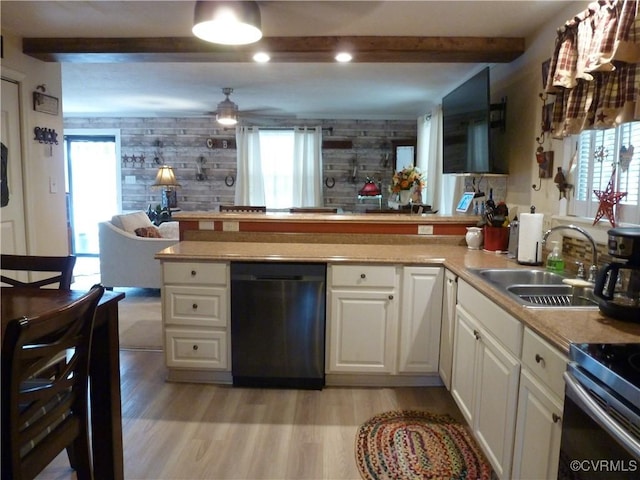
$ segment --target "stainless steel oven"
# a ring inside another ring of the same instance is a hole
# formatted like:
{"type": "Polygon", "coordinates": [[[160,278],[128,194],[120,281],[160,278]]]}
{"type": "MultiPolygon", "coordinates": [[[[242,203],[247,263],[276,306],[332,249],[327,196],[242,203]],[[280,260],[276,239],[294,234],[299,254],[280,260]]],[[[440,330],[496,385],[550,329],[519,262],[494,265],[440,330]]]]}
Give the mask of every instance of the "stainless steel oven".
{"type": "Polygon", "coordinates": [[[559,470],[558,479],[640,479],[640,344],[571,344],[570,349],[570,363],[564,375],[566,384],[559,470]]]}

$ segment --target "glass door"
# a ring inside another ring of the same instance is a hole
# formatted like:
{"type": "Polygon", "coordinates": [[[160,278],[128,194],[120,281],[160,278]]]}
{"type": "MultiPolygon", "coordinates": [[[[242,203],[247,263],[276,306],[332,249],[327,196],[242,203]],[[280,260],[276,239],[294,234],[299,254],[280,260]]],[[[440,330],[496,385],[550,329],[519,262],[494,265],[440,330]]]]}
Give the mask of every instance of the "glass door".
{"type": "Polygon", "coordinates": [[[75,255],[99,255],[98,223],[109,219],[119,212],[120,198],[120,165],[117,159],[117,150],[116,137],[112,135],[101,136],[93,135],[65,135],[66,181],[67,203],[72,251],[75,255]]]}

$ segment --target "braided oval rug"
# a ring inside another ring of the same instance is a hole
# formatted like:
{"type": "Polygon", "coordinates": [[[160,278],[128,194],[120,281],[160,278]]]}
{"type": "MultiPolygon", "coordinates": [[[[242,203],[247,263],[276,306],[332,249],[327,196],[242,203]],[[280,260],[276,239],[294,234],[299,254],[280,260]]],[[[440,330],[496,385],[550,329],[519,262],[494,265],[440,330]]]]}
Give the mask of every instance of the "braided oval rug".
{"type": "Polygon", "coordinates": [[[489,480],[491,476],[491,468],[473,439],[469,435],[463,425],[448,415],[438,415],[420,411],[401,410],[383,413],[373,417],[359,427],[356,440],[356,460],[360,474],[364,480],[454,479],[474,480],[478,479],[489,480]]]}

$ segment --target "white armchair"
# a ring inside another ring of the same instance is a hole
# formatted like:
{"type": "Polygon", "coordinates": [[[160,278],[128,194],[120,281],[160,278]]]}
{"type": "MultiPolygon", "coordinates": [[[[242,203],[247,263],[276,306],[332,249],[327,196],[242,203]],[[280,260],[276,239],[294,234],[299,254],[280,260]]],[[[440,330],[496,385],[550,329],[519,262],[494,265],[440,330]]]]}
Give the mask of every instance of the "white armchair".
{"type": "Polygon", "coordinates": [[[157,252],[178,242],[178,235],[177,222],[169,222],[161,224],[159,230],[164,238],[152,238],[142,237],[135,234],[135,228],[153,226],[143,211],[135,214],[116,216],[110,221],[99,223],[100,266],[101,282],[106,288],[121,287],[160,288],[162,280],[160,262],[153,257],[157,252]],[[140,214],[144,215],[145,221],[140,214]]]}

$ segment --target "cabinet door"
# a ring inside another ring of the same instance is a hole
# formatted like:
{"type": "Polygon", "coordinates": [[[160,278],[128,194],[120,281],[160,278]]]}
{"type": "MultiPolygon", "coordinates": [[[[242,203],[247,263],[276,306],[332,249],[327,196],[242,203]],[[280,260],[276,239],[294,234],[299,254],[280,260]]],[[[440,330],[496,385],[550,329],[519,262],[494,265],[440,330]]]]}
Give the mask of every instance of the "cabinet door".
{"type": "Polygon", "coordinates": [[[443,297],[441,323],[440,346],[439,351],[440,355],[439,360],[439,374],[446,388],[451,391],[451,378],[453,358],[453,349],[455,326],[455,322],[457,295],[457,276],[448,270],[445,270],[445,275],[443,297]]]}
{"type": "Polygon", "coordinates": [[[400,338],[399,347],[399,372],[417,372],[424,373],[437,372],[438,368],[442,308],[443,281],[444,273],[442,268],[434,267],[403,267],[401,309],[399,329],[400,338]]]}
{"type": "Polygon", "coordinates": [[[469,425],[473,425],[474,384],[476,375],[475,372],[477,360],[476,356],[477,348],[477,343],[476,336],[479,335],[479,328],[476,323],[471,317],[461,306],[457,306],[456,311],[456,321],[454,338],[451,393],[462,413],[469,425]]]}
{"type": "Polygon", "coordinates": [[[520,367],[519,361],[485,331],[481,329],[477,340],[478,348],[476,371],[476,384],[473,428],[475,436],[500,478],[510,478],[516,418],[517,401],[520,367]]]}
{"type": "Polygon", "coordinates": [[[393,291],[365,291],[331,290],[331,299],[329,360],[328,371],[333,372],[365,372],[392,373],[395,367],[393,361],[397,339],[396,330],[395,300],[393,291]]]}
{"type": "Polygon", "coordinates": [[[561,418],[562,408],[561,401],[547,388],[525,369],[523,369],[520,380],[518,408],[512,478],[527,479],[557,478],[562,424],[561,418]]]}

